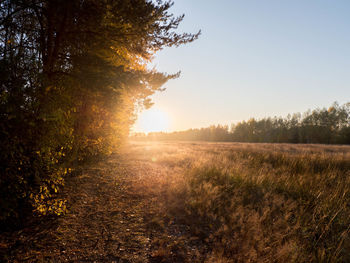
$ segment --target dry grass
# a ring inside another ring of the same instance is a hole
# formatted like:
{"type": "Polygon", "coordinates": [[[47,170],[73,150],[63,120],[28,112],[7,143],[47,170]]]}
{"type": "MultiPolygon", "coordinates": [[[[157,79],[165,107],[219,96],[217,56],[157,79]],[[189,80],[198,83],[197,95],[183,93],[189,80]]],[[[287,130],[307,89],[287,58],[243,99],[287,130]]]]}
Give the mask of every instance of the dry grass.
{"type": "MultiPolygon", "coordinates": [[[[199,240],[206,248],[206,255],[192,255],[191,260],[211,262],[350,262],[350,146],[340,146],[271,144],[216,143],[139,143],[130,143],[127,155],[137,169],[144,167],[144,171],[134,189],[154,199],[159,207],[159,214],[164,214],[168,221],[174,220],[188,227],[191,236],[186,239],[199,240]]],[[[157,240],[158,248],[154,251],[160,261],[171,262],[169,256],[172,252],[165,248],[174,247],[174,242],[157,240]]],[[[187,254],[182,252],[184,262],[187,254]]],[[[164,224],[164,219],[160,219],[160,225],[164,224]]],[[[177,251],[185,248],[178,246],[177,251]]]]}
{"type": "Polygon", "coordinates": [[[67,179],[62,198],[67,198],[68,213],[61,217],[44,220],[39,218],[20,230],[0,235],[0,262],[7,262],[170,262],[321,262],[350,262],[350,146],[217,143],[130,143],[121,156],[116,154],[105,160],[87,165],[67,179]]]}

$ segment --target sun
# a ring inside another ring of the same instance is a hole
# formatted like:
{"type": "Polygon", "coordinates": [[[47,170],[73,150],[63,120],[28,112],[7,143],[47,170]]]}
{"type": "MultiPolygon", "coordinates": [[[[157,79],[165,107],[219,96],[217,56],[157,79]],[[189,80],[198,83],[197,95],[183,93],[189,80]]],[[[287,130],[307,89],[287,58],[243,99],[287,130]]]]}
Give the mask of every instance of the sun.
{"type": "Polygon", "coordinates": [[[151,132],[163,132],[168,130],[169,129],[169,125],[170,123],[169,118],[165,111],[162,110],[158,108],[152,108],[141,112],[141,113],[138,117],[137,121],[136,121],[134,130],[138,132],[150,133],[151,132]]]}

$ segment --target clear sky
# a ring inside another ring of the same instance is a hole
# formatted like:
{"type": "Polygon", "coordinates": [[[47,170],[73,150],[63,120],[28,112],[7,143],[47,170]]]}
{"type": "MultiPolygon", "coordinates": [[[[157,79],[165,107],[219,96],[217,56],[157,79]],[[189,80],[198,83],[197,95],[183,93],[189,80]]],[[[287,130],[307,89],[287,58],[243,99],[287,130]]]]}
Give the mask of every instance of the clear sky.
{"type": "MultiPolygon", "coordinates": [[[[155,103],[153,111],[163,112],[168,118],[167,131],[204,127],[214,124],[228,124],[253,117],[258,118],[278,116],[285,116],[289,113],[300,112],[319,107],[326,107],[336,100],[341,104],[350,101],[350,0],[292,0],[288,1],[274,0],[176,0],[171,10],[176,15],[185,14],[185,18],[179,30],[194,33],[201,29],[203,33],[197,41],[178,48],[168,48],[158,53],[153,62],[155,67],[160,71],[169,73],[182,72],[180,78],[170,81],[165,85],[166,91],[155,94],[152,99],[155,103]]],[[[141,123],[137,121],[134,131],[145,131],[141,123]]]]}

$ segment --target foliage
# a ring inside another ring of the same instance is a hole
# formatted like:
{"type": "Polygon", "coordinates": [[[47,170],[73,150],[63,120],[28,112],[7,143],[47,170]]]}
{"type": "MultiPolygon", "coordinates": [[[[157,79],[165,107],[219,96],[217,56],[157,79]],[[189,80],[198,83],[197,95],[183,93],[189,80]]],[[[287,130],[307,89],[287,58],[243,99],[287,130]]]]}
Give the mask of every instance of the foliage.
{"type": "Polygon", "coordinates": [[[146,68],[153,54],[164,47],[177,46],[195,40],[199,34],[179,34],[175,31],[184,16],[175,17],[169,12],[172,2],[138,0],[134,1],[126,0],[87,1],[75,0],[7,0],[0,3],[0,120],[1,150],[0,159],[2,164],[0,182],[1,197],[0,210],[0,221],[13,217],[21,217],[20,213],[34,209],[40,214],[51,213],[61,214],[64,210],[64,200],[60,200],[54,195],[64,183],[64,177],[77,162],[90,159],[118,148],[127,134],[134,119],[135,105],[148,107],[150,103],[149,96],[161,88],[166,81],[177,76],[165,74],[146,68]]]}
{"type": "Polygon", "coordinates": [[[288,115],[286,118],[277,117],[258,120],[253,118],[247,121],[243,121],[236,124],[231,127],[218,125],[205,128],[169,133],[157,132],[148,134],[148,136],[141,134],[134,135],[133,139],[142,140],[146,139],[151,140],[169,140],[212,141],[258,142],[273,143],[312,143],[335,144],[350,144],[350,102],[341,106],[335,103],[329,108],[318,109],[304,113],[303,117],[299,114],[288,115]]]}

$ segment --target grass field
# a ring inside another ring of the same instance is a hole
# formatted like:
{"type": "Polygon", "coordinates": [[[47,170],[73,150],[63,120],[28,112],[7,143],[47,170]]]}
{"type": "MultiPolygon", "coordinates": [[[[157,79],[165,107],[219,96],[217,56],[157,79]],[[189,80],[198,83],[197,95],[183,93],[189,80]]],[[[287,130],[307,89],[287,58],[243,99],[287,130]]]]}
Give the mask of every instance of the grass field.
{"type": "Polygon", "coordinates": [[[179,234],[179,239],[167,240],[166,235],[153,241],[153,258],[161,262],[187,261],[189,252],[189,240],[197,242],[197,255],[192,255],[188,262],[196,261],[217,262],[350,262],[350,146],[342,146],[271,144],[215,143],[163,143],[131,142],[126,152],[128,158],[139,171],[140,178],[134,186],[134,191],[150,196],[159,208],[158,218],[152,220],[156,226],[169,228],[173,223],[187,228],[186,234],[179,234]]]}
{"type": "Polygon", "coordinates": [[[107,158],[78,167],[66,180],[61,197],[67,201],[67,213],[58,217],[43,218],[38,216],[25,223],[23,228],[12,232],[0,233],[0,262],[87,262],[162,263],[205,262],[209,263],[230,262],[350,262],[350,146],[219,143],[165,143],[131,142],[122,152],[114,154],[107,158]]]}

